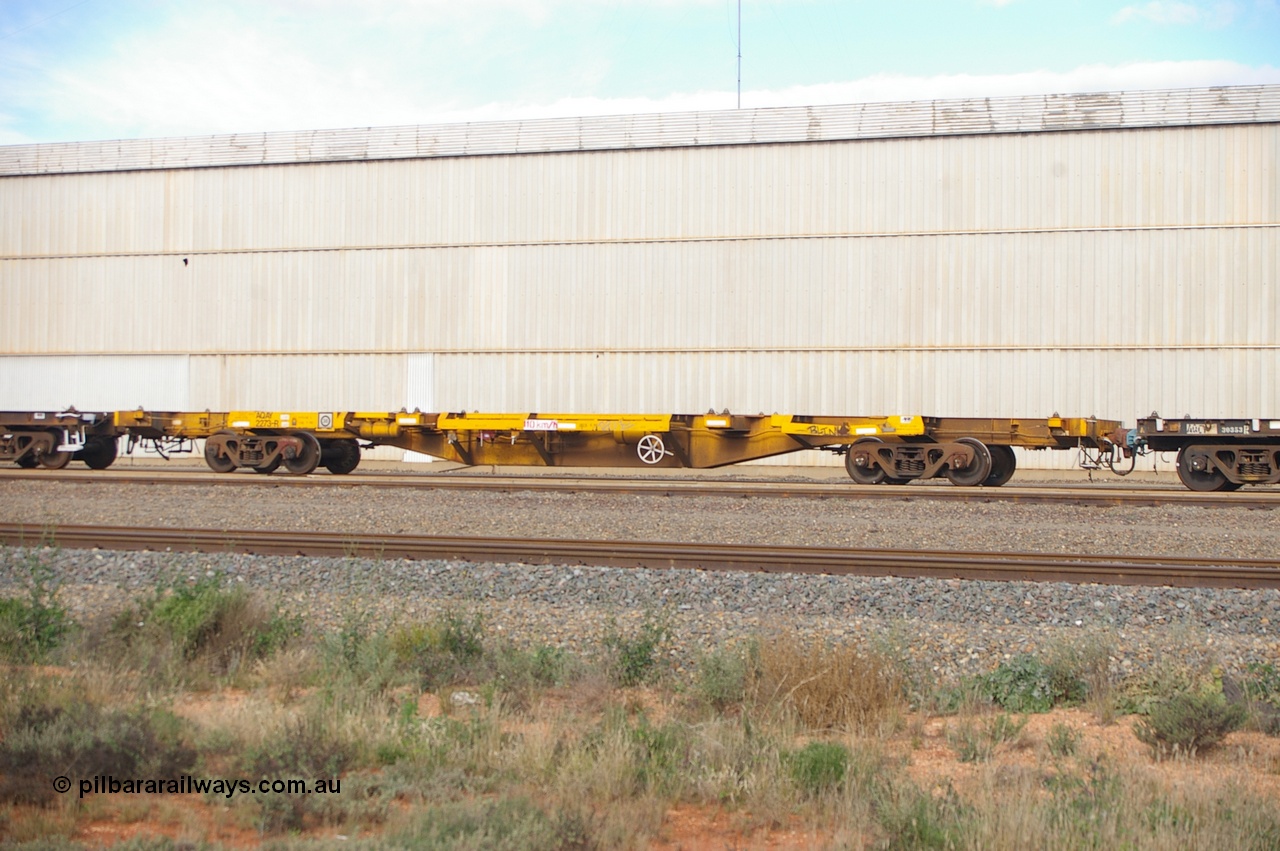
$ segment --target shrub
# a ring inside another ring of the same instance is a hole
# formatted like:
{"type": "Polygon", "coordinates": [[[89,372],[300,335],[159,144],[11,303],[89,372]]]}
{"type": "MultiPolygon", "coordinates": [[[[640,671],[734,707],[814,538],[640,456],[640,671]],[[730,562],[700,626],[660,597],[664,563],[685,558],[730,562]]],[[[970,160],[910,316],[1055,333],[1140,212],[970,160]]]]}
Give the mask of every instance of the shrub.
{"type": "Polygon", "coordinates": [[[169,595],[158,598],[151,609],[150,615],[165,631],[185,658],[192,659],[203,653],[208,653],[226,664],[232,655],[250,658],[261,658],[285,643],[288,638],[298,632],[297,622],[265,611],[244,588],[224,589],[216,578],[207,578],[193,584],[174,587],[169,595]]]}
{"type": "Polygon", "coordinates": [[[948,740],[957,754],[958,759],[963,762],[976,762],[985,761],[991,757],[1000,744],[1015,741],[1020,737],[1028,722],[1027,718],[1016,720],[1003,713],[992,717],[984,726],[976,727],[970,722],[965,722],[955,729],[948,731],[948,740]]]}
{"type": "Polygon", "coordinates": [[[814,796],[837,788],[842,784],[849,769],[850,754],[847,748],[837,743],[813,741],[803,748],[786,755],[785,764],[792,778],[800,789],[807,795],[814,796]]]}
{"type": "Polygon", "coordinates": [[[82,700],[74,700],[67,705],[33,703],[20,707],[5,729],[0,744],[0,801],[45,804],[53,798],[52,775],[60,774],[76,779],[108,774],[117,777],[176,777],[193,766],[197,753],[186,741],[184,723],[170,712],[144,709],[105,709],[82,700]]]}
{"type": "MultiPolygon", "coordinates": [[[[253,783],[261,779],[278,780],[302,780],[309,784],[322,779],[327,781],[337,777],[353,765],[357,755],[356,747],[334,732],[332,725],[314,714],[288,722],[279,734],[247,749],[239,760],[240,772],[253,783]]],[[[258,810],[258,829],[264,833],[301,829],[312,803],[310,794],[259,793],[255,786],[251,797],[258,810]]]]}
{"type": "Polygon", "coordinates": [[[689,743],[689,728],[681,724],[673,723],[653,726],[642,713],[634,727],[628,731],[636,772],[637,787],[665,793],[674,791],[681,781],[684,769],[688,767],[689,743]]]}
{"type": "Polygon", "coordinates": [[[24,593],[23,598],[0,598],[0,657],[16,662],[26,663],[38,660],[61,643],[73,624],[68,612],[56,600],[59,588],[54,571],[42,552],[34,550],[13,550],[4,548],[5,572],[13,574],[24,593]]]}
{"type": "Polygon", "coordinates": [[[581,816],[565,811],[549,814],[525,797],[504,797],[496,800],[468,801],[433,806],[409,827],[387,837],[392,846],[431,850],[470,851],[570,851],[595,847],[588,821],[581,816]]]}
{"type": "Polygon", "coordinates": [[[1213,691],[1210,672],[1206,669],[1185,664],[1177,660],[1164,660],[1146,670],[1142,675],[1128,678],[1123,682],[1116,703],[1117,711],[1121,714],[1147,715],[1156,707],[1184,693],[1213,691]]]}
{"type": "Polygon", "coordinates": [[[1184,693],[1154,706],[1147,717],[1134,725],[1134,733],[1140,741],[1149,746],[1157,757],[1167,753],[1195,755],[1219,744],[1227,734],[1241,728],[1247,717],[1247,711],[1243,705],[1229,703],[1220,695],[1184,693]]]}
{"type": "Polygon", "coordinates": [[[510,643],[503,643],[489,652],[489,661],[494,673],[495,685],[506,693],[513,696],[515,705],[527,706],[534,689],[560,685],[577,674],[576,659],[563,649],[547,645],[541,645],[531,650],[527,650],[510,643]]]}
{"type": "Polygon", "coordinates": [[[468,618],[451,610],[430,621],[414,624],[397,629],[390,635],[390,647],[397,660],[413,670],[423,688],[432,689],[454,681],[477,681],[487,678],[488,674],[484,656],[483,621],[478,613],[468,618]]]}
{"type": "Polygon", "coordinates": [[[625,635],[619,631],[616,622],[610,622],[601,643],[608,653],[611,672],[618,684],[625,687],[636,686],[648,681],[653,675],[659,653],[670,637],[670,626],[665,618],[647,617],[634,635],[625,635]]]}
{"type": "Polygon", "coordinates": [[[745,650],[736,648],[719,648],[699,659],[695,682],[696,696],[717,712],[722,712],[733,706],[739,705],[746,699],[750,669],[758,664],[758,646],[750,645],[745,650]]]}
{"type": "Polygon", "coordinates": [[[1234,684],[1251,708],[1257,728],[1269,735],[1280,735],[1280,671],[1271,663],[1249,663],[1246,667],[1244,676],[1239,683],[1224,679],[1224,693],[1230,684],[1234,684]]]}
{"type": "Polygon", "coordinates": [[[361,699],[360,696],[381,695],[408,679],[405,662],[392,648],[392,636],[385,632],[371,630],[368,625],[368,618],[359,613],[346,612],[342,626],[338,629],[324,634],[319,644],[319,651],[322,687],[330,699],[361,699]]]}
{"type": "Polygon", "coordinates": [[[241,769],[254,779],[267,778],[272,779],[292,777],[313,779],[334,777],[352,766],[357,756],[357,749],[336,733],[331,722],[312,714],[287,722],[279,734],[247,749],[240,759],[241,769]]]}

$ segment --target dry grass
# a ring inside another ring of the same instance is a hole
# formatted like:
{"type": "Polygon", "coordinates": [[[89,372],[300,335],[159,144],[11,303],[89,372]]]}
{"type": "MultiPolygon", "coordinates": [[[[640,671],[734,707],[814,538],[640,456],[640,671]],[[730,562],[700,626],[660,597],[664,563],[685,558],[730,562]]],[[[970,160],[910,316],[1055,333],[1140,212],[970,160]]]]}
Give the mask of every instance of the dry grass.
{"type": "Polygon", "coordinates": [[[867,733],[880,731],[887,725],[896,724],[906,712],[905,683],[901,673],[884,656],[852,644],[828,645],[820,640],[804,644],[796,635],[780,635],[759,643],[757,677],[752,686],[752,695],[759,704],[780,708],[808,730],[846,730],[867,733]]]}

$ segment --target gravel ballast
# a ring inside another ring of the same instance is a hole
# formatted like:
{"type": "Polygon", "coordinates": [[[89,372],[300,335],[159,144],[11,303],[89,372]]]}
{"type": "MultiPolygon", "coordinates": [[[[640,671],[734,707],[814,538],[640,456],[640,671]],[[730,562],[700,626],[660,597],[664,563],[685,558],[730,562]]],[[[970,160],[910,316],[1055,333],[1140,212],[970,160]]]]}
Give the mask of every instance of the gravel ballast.
{"type": "MultiPolygon", "coordinates": [[[[1118,672],[1137,674],[1161,662],[1216,665],[1235,671],[1254,661],[1280,664],[1280,646],[1273,631],[1280,618],[1280,592],[766,574],[421,561],[48,550],[45,554],[63,582],[62,599],[81,620],[107,614],[161,583],[215,575],[262,591],[319,629],[334,628],[359,615],[376,625],[427,617],[446,609],[480,613],[488,635],[505,635],[522,644],[550,643],[589,653],[612,622],[624,629],[660,613],[671,620],[675,663],[687,666],[698,653],[736,639],[783,629],[835,639],[889,641],[942,679],[989,670],[1012,656],[1097,639],[1111,647],[1118,672]]],[[[901,500],[837,500],[466,492],[430,489],[211,487],[5,481],[0,485],[11,519],[55,528],[58,523],[467,535],[901,547],[1101,554],[1153,554],[1271,559],[1280,551],[1280,529],[1272,512],[1238,508],[1073,506],[940,502],[906,492],[901,500]]],[[[9,552],[0,581],[11,588],[22,560],[9,552]]]]}

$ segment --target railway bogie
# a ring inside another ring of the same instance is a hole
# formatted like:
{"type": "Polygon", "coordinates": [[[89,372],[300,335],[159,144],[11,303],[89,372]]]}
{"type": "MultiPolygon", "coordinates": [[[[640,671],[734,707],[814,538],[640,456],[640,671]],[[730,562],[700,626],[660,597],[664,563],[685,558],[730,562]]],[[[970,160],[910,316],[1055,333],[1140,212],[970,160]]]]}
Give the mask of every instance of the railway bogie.
{"type": "MultiPolygon", "coordinates": [[[[279,434],[262,434],[229,430],[222,430],[206,438],[204,453],[207,465],[217,473],[229,473],[240,467],[247,467],[259,473],[269,474],[281,468],[293,475],[307,475],[314,471],[325,458],[325,452],[319,439],[310,431],[298,431],[279,434]]],[[[332,472],[345,473],[354,469],[359,459],[358,448],[354,448],[354,439],[326,440],[325,444],[331,446],[326,465],[332,472]],[[354,451],[333,447],[333,443],[352,446],[354,451]]]]}
{"type": "Polygon", "coordinates": [[[16,412],[0,413],[0,462],[12,462],[23,468],[63,469],[73,460],[80,460],[93,469],[103,469],[115,460],[118,434],[114,431],[108,414],[84,413],[69,409],[61,412],[16,412]]]}
{"type": "MultiPolygon", "coordinates": [[[[868,437],[857,440],[849,446],[845,456],[846,471],[855,482],[861,484],[903,484],[914,479],[924,479],[944,476],[954,484],[962,486],[986,485],[993,477],[993,451],[975,438],[962,438],[952,443],[889,443],[878,437],[868,437]]],[[[997,483],[1007,482],[1007,477],[997,483]]]]}
{"type": "Polygon", "coordinates": [[[1140,420],[1126,442],[1136,451],[1177,451],[1176,465],[1179,478],[1188,489],[1206,492],[1235,490],[1246,484],[1280,484],[1280,419],[1261,418],[1243,419],[1206,419],[1198,418],[1164,419],[1154,415],[1140,420]]]}

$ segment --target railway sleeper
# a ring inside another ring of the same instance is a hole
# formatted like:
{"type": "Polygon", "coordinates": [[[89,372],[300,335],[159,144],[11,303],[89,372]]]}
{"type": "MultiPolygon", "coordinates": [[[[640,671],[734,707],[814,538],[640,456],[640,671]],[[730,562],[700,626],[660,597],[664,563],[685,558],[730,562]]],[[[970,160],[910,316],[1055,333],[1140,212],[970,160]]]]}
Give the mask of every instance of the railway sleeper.
{"type": "Polygon", "coordinates": [[[1179,450],[1177,458],[1177,470],[1180,480],[1190,489],[1198,491],[1222,491],[1235,490],[1245,484],[1280,484],[1280,446],[1272,444],[1221,444],[1190,444],[1179,450]]]}
{"type": "Polygon", "coordinates": [[[858,484],[903,484],[914,479],[945,477],[957,486],[1001,486],[1012,476],[1017,463],[1012,450],[1006,446],[989,447],[975,438],[965,437],[946,443],[888,443],[877,437],[866,437],[852,443],[845,454],[845,466],[850,477],[858,484]]]}

